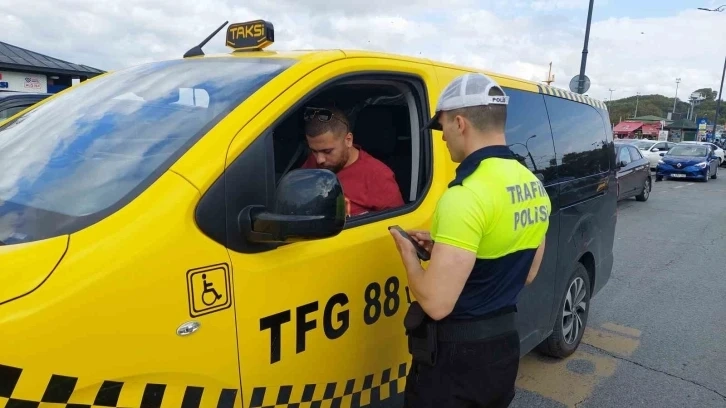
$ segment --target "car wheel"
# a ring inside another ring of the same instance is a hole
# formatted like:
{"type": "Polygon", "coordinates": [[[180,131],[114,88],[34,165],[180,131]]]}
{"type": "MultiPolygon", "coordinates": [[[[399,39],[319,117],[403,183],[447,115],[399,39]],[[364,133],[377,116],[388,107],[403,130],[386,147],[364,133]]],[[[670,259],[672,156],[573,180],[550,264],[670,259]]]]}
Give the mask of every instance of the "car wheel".
{"type": "Polygon", "coordinates": [[[578,263],[573,275],[570,279],[561,300],[559,310],[552,334],[539,345],[538,350],[542,353],[554,357],[564,358],[575,352],[581,341],[587,322],[590,300],[590,281],[587,271],[583,265],[578,263]]]}
{"type": "Polygon", "coordinates": [[[647,177],[644,182],[643,187],[641,194],[636,196],[636,200],[638,201],[642,201],[643,202],[648,200],[651,188],[651,184],[650,179],[651,178],[647,177]]]}
{"type": "Polygon", "coordinates": [[[718,167],[719,166],[716,166],[713,175],[710,177],[713,179],[717,179],[718,167]]]}
{"type": "Polygon", "coordinates": [[[658,176],[657,174],[656,178],[656,182],[659,182],[663,180],[663,176],[658,176]]]}

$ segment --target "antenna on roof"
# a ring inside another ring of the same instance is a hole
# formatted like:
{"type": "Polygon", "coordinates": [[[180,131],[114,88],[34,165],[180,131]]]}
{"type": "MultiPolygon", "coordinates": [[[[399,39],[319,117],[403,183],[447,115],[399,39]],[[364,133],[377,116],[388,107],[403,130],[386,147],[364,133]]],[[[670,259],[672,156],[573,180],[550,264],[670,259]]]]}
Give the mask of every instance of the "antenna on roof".
{"type": "Polygon", "coordinates": [[[222,25],[217,28],[214,32],[198,45],[193,47],[186,52],[183,56],[185,58],[204,55],[202,48],[208,42],[223,28],[229,23],[226,20],[222,25]]]}
{"type": "Polygon", "coordinates": [[[555,76],[554,78],[554,74],[551,73],[552,63],[551,61],[549,64],[549,71],[547,75],[547,80],[543,81],[546,82],[549,87],[551,83],[554,82],[555,76]]]}

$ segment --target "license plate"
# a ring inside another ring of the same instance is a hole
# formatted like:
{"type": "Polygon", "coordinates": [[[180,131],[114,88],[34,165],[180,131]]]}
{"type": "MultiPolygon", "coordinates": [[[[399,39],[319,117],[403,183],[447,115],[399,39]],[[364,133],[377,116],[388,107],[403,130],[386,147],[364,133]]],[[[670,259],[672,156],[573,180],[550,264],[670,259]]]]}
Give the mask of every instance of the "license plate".
{"type": "Polygon", "coordinates": [[[670,176],[670,177],[677,178],[684,178],[687,176],[684,174],[673,174],[671,175],[670,176]]]}

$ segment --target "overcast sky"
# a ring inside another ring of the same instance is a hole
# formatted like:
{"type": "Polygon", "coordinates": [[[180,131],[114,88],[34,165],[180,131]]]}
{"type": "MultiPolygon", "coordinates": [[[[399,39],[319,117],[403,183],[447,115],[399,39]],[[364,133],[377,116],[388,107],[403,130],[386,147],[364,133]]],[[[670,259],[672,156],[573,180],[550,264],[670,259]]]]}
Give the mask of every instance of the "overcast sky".
{"type": "MultiPolygon", "coordinates": [[[[589,0],[245,0],[0,0],[0,41],[69,61],[108,70],[113,70],[148,61],[181,57],[187,49],[199,42],[227,19],[231,23],[261,18],[274,22],[276,41],[271,50],[310,48],[357,48],[406,54],[463,64],[538,81],[545,80],[549,62],[553,63],[554,85],[567,88],[571,78],[579,72],[589,0]]],[[[595,0],[586,72],[593,82],[588,95],[601,99],[618,98],[640,94],[658,93],[670,97],[674,96],[677,76],[682,78],[677,95],[685,98],[693,90],[705,87],[718,89],[726,51],[726,13],[698,11],[697,7],[716,8],[723,0],[595,0]]],[[[207,53],[227,52],[223,30],[204,48],[207,53]]]]}

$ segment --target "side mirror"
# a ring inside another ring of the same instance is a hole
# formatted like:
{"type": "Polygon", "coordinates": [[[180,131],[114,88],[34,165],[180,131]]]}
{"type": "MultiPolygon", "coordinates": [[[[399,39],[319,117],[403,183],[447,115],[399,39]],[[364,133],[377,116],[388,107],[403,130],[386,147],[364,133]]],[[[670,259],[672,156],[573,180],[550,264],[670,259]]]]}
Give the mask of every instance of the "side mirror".
{"type": "Polygon", "coordinates": [[[660,157],[664,157],[666,153],[664,152],[665,153],[660,153],[659,155],[660,157]]]}
{"type": "Polygon", "coordinates": [[[345,225],[346,215],[346,207],[342,187],[336,175],[332,171],[321,169],[296,169],[285,175],[280,181],[275,196],[275,201],[272,208],[268,210],[263,206],[248,206],[241,211],[238,217],[240,232],[249,241],[261,243],[287,243],[333,237],[341,232],[345,225]]]}

